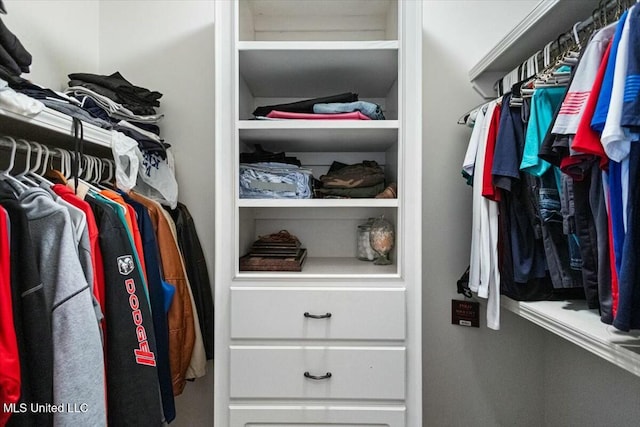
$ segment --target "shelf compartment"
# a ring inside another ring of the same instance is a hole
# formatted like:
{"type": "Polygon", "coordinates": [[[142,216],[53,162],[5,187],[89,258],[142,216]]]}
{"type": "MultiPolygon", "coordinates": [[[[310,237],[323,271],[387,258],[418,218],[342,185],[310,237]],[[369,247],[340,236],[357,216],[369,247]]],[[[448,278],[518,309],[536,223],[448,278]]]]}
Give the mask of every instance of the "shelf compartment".
{"type": "MultiPolygon", "coordinates": [[[[307,249],[307,256],[301,272],[284,273],[287,277],[332,275],[336,276],[355,275],[398,275],[397,259],[400,259],[398,249],[401,242],[396,232],[395,248],[390,252],[391,266],[379,266],[367,261],[362,261],[356,258],[357,250],[356,238],[358,225],[366,222],[368,218],[383,216],[397,228],[397,208],[381,206],[358,206],[346,207],[342,205],[338,208],[331,205],[319,207],[276,205],[274,200],[274,205],[267,207],[239,207],[238,232],[238,249],[236,259],[248,253],[252,244],[261,236],[285,230],[298,237],[303,247],[307,249]]],[[[282,275],[284,272],[239,272],[241,277],[254,277],[258,275],[282,275]]]]}
{"type": "Polygon", "coordinates": [[[239,34],[240,40],[376,40],[397,39],[397,2],[392,0],[343,0],[339,1],[307,0],[303,2],[295,0],[243,0],[238,3],[239,15],[239,34]]]}
{"type": "MultiPolygon", "coordinates": [[[[330,121],[319,123],[313,120],[297,121],[271,121],[247,120],[237,122],[240,145],[240,152],[254,152],[254,144],[260,144],[264,150],[274,152],[284,152],[289,156],[297,157],[303,166],[311,170],[315,178],[327,173],[332,163],[336,161],[346,164],[354,164],[366,161],[375,161],[383,168],[387,185],[398,180],[398,121],[369,121],[344,123],[340,121],[330,121]]],[[[354,206],[361,206],[362,202],[354,202],[354,206]]]]}
{"type": "Polygon", "coordinates": [[[239,43],[239,62],[241,74],[253,96],[261,98],[284,97],[316,97],[352,91],[369,98],[380,98],[386,96],[397,78],[398,64],[398,42],[344,43],[267,43],[239,43]]]}
{"type": "Polygon", "coordinates": [[[397,109],[398,42],[388,42],[327,43],[271,42],[241,42],[238,47],[240,100],[240,119],[250,118],[253,110],[258,106],[294,102],[299,100],[332,95],[347,92],[354,92],[359,95],[359,99],[379,104],[383,109],[386,118],[395,120],[398,116],[397,109]]]}
{"type": "Polygon", "coordinates": [[[502,296],[501,301],[502,307],[538,325],[563,338],[624,369],[640,377],[640,331],[633,331],[629,333],[618,331],[614,328],[601,322],[597,310],[591,310],[587,308],[585,301],[551,301],[521,302],[502,296]]]}

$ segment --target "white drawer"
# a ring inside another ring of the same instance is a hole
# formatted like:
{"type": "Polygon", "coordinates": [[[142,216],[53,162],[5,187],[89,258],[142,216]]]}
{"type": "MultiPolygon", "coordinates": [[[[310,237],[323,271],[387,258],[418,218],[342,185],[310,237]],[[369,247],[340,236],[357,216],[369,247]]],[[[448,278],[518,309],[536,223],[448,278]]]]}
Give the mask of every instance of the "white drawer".
{"type": "Polygon", "coordinates": [[[230,346],[230,398],[288,398],[357,399],[375,399],[398,400],[405,399],[405,347],[346,347],[294,346],[230,346]],[[308,376],[329,377],[322,379],[313,379],[308,376]]]}
{"type": "Polygon", "coordinates": [[[405,406],[341,406],[333,405],[329,407],[320,405],[292,405],[282,406],[278,405],[268,406],[240,405],[230,405],[230,427],[237,427],[281,427],[285,425],[289,427],[317,427],[330,425],[332,427],[350,427],[362,425],[369,427],[405,427],[405,406]]]}
{"type": "Polygon", "coordinates": [[[405,336],[405,291],[401,288],[388,288],[366,289],[352,288],[346,289],[321,288],[231,288],[231,339],[358,339],[381,340],[403,340],[405,336]],[[322,316],[315,318],[308,316],[322,316]]]}

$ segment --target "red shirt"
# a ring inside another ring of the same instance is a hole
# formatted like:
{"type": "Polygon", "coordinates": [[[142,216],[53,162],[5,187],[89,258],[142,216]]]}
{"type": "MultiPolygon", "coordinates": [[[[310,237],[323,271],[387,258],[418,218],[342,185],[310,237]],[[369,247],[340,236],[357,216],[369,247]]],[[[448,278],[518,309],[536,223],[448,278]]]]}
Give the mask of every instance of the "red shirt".
{"type": "MultiPolygon", "coordinates": [[[[7,220],[7,212],[0,205],[0,404],[9,403],[18,403],[20,396],[21,381],[19,357],[13,315],[10,269],[10,261],[9,224],[7,220]]],[[[10,412],[6,412],[0,408],[0,427],[5,426],[11,414],[10,412]]]]}
{"type": "Polygon", "coordinates": [[[611,47],[611,42],[605,51],[589,97],[582,117],[571,146],[572,150],[582,153],[595,155],[600,158],[600,165],[601,169],[605,169],[608,163],[608,158],[604,150],[600,140],[600,136],[596,131],[592,130],[590,125],[595,110],[602,85],[611,47]]]}
{"type": "Polygon", "coordinates": [[[492,115],[488,134],[483,174],[482,189],[482,196],[486,197],[494,201],[500,201],[500,194],[496,187],[493,185],[492,174],[492,168],[497,137],[501,112],[500,106],[496,106],[492,115]]]}

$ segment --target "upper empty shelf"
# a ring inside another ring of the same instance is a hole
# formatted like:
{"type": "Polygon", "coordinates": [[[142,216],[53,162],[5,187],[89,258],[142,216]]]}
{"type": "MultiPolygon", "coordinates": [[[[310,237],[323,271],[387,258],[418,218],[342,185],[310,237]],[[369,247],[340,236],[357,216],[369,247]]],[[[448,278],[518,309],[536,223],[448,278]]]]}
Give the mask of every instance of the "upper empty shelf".
{"type": "Polygon", "coordinates": [[[239,34],[240,40],[380,40],[397,39],[397,0],[342,0],[338,1],[314,0],[241,0],[238,4],[240,21],[239,34]]]}
{"type": "Polygon", "coordinates": [[[363,42],[238,42],[240,73],[253,98],[308,98],[324,96],[345,92],[356,92],[363,98],[386,98],[390,93],[397,79],[398,71],[398,41],[367,41],[363,42]]]}

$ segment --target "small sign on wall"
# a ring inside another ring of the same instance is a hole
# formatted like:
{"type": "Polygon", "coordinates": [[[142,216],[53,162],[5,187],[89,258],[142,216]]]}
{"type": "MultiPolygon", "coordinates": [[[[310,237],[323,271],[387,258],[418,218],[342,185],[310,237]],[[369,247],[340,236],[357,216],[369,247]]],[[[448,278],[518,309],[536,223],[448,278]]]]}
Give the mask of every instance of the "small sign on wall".
{"type": "Polygon", "coordinates": [[[480,304],[477,302],[461,300],[452,300],[452,307],[451,312],[452,320],[452,324],[471,327],[479,327],[479,318],[480,304]]]}

